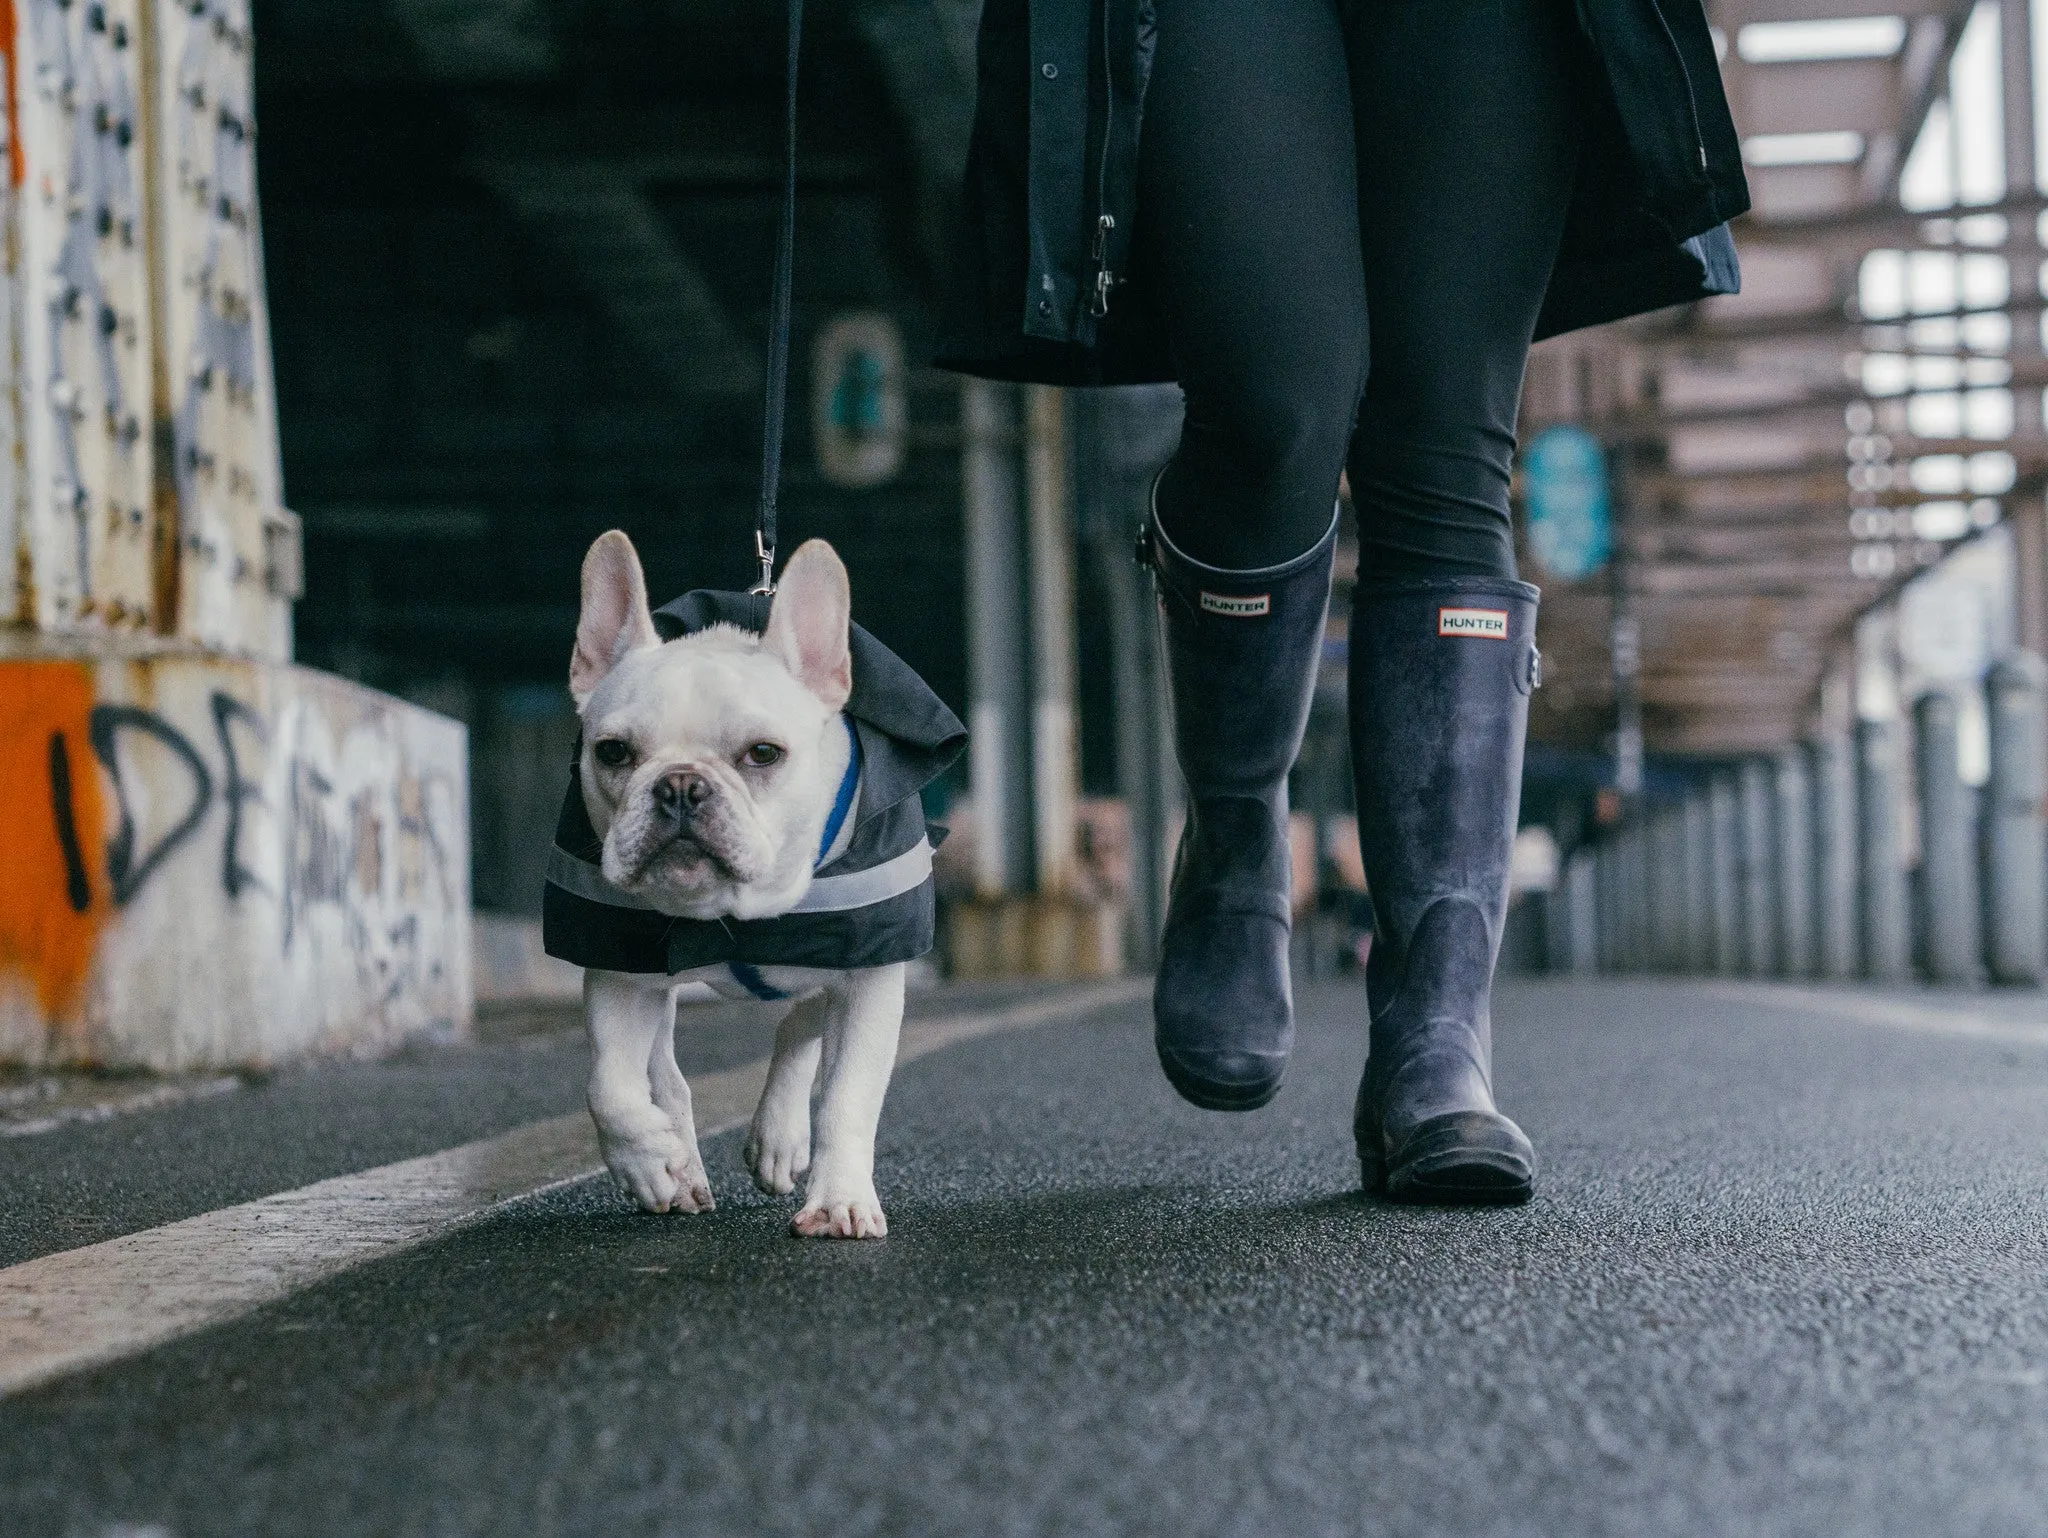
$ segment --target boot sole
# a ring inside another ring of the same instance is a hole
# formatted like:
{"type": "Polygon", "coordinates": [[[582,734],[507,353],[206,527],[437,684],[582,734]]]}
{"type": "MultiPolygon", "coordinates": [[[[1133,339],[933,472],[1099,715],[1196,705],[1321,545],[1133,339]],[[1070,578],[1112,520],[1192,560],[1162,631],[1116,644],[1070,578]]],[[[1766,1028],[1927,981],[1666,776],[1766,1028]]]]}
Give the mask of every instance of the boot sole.
{"type": "Polygon", "coordinates": [[[1403,1168],[1385,1181],[1384,1197],[1391,1202],[1410,1205],[1468,1206],[1509,1206],[1526,1204],[1533,1196],[1533,1182],[1528,1172],[1482,1155],[1455,1155],[1443,1160],[1422,1161],[1403,1168]]]}
{"type": "Polygon", "coordinates": [[[1363,1190],[1400,1204],[1455,1206],[1505,1206],[1526,1204],[1533,1196],[1533,1169],[1530,1159],[1514,1146],[1498,1146],[1494,1123],[1458,1114],[1426,1121],[1409,1136],[1403,1158],[1392,1166],[1360,1151],[1363,1190]]]}
{"type": "Polygon", "coordinates": [[[1159,1059],[1162,1070],[1170,1085],[1187,1102],[1201,1109],[1222,1112],[1248,1112],[1264,1107],[1278,1094],[1282,1079],[1245,1087],[1225,1086],[1188,1076],[1161,1054],[1159,1059]]]}

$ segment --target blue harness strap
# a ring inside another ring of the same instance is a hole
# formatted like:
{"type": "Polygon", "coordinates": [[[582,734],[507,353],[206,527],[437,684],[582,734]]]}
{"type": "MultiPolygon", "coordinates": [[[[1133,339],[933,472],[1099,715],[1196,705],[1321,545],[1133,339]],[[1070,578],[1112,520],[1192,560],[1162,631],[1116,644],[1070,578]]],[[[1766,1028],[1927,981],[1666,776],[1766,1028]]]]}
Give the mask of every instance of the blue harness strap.
{"type": "MultiPolygon", "coordinates": [[[[860,776],[862,754],[858,735],[851,718],[842,716],[849,740],[849,760],[824,827],[814,869],[822,865],[840,834],[852,807],[860,776]]],[[[755,965],[740,960],[727,963],[732,978],[757,999],[764,1001],[785,1000],[789,995],[769,984],[755,965]]]]}
{"type": "Polygon", "coordinates": [[[851,717],[841,716],[849,741],[849,761],[824,827],[814,868],[821,867],[837,839],[850,812],[859,781],[862,764],[862,753],[858,735],[851,717]]]}

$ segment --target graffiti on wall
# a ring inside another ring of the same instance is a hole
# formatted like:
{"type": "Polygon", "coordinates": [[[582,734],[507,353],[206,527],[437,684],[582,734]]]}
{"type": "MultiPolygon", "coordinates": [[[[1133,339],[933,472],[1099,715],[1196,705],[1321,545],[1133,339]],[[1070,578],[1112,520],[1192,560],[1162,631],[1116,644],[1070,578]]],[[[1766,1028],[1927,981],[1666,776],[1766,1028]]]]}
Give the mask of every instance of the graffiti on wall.
{"type": "Polygon", "coordinates": [[[0,966],[27,976],[46,1019],[59,1020],[77,1009],[103,931],[179,867],[178,902],[217,902],[238,919],[271,924],[285,964],[324,967],[329,958],[301,954],[339,936],[361,1001],[375,1010],[441,982],[441,959],[423,931],[423,915],[445,916],[461,906],[467,877],[444,834],[461,803],[459,789],[408,762],[376,715],[338,733],[302,699],[289,702],[274,719],[226,688],[214,687],[183,722],[146,705],[98,700],[90,667],[73,662],[25,662],[0,665],[0,804],[10,811],[0,842],[0,966]],[[194,857],[205,862],[195,885],[194,857]]]}

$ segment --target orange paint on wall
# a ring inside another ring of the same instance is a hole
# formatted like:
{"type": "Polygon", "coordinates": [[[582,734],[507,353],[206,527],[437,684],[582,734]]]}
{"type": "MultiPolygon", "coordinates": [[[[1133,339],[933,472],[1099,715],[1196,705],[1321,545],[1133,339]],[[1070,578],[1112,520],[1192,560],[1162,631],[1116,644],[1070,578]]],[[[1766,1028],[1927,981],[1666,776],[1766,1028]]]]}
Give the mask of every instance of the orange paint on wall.
{"type": "Polygon", "coordinates": [[[26,975],[46,1017],[54,1022],[70,1016],[79,1004],[110,903],[105,867],[106,841],[102,784],[89,736],[94,694],[92,673],[85,665],[65,662],[0,662],[0,967],[26,975]]]}
{"type": "Polygon", "coordinates": [[[18,38],[16,9],[13,0],[0,0],[0,63],[6,68],[5,93],[10,186],[19,188],[25,180],[25,158],[19,130],[18,94],[15,52],[18,38]]]}

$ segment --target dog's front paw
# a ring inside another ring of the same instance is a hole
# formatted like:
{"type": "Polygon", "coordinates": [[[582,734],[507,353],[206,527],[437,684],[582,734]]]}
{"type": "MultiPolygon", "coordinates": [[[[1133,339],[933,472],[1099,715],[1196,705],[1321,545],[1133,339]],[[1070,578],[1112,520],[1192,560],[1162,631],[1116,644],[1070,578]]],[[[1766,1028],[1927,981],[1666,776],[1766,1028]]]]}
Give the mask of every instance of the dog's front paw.
{"type": "Polygon", "coordinates": [[[811,1156],[808,1115],[799,1119],[773,1118],[757,1113],[749,1132],[744,1151],[744,1158],[757,1187],[766,1194],[787,1195],[795,1189],[796,1181],[809,1168],[811,1156]]]}
{"type": "Polygon", "coordinates": [[[645,1212],[693,1214],[712,1211],[715,1207],[706,1173],[697,1150],[666,1127],[629,1137],[602,1139],[606,1165],[645,1212]]]}
{"type": "Polygon", "coordinates": [[[805,1204],[792,1220],[792,1232],[803,1237],[850,1239],[882,1238],[887,1232],[886,1218],[871,1181],[830,1184],[808,1193],[805,1204]]]}

